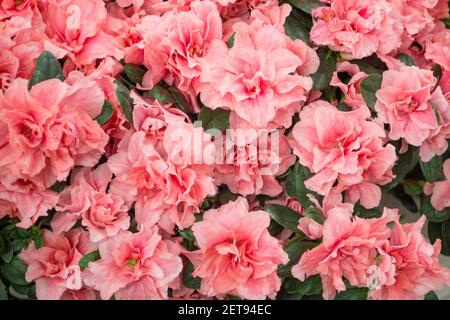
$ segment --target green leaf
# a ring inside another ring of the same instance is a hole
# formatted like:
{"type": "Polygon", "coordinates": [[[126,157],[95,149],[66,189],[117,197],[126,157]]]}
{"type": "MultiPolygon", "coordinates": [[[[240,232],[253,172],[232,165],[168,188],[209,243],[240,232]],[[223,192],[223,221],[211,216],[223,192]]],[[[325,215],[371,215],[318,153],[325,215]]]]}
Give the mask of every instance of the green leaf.
{"type": "Polygon", "coordinates": [[[380,74],[380,71],[372,66],[372,65],[364,61],[360,60],[352,60],[351,63],[354,64],[358,65],[360,69],[360,71],[364,72],[369,75],[372,74],[380,74]]]}
{"type": "Polygon", "coordinates": [[[62,69],[58,61],[55,56],[51,53],[47,51],[43,51],[37,60],[35,68],[31,77],[28,84],[29,89],[36,84],[46,80],[53,79],[58,79],[64,82],[64,77],[62,69]]]}
{"type": "Polygon", "coordinates": [[[234,44],[235,36],[236,33],[232,33],[234,34],[229,38],[227,42],[227,46],[228,48],[232,48],[234,44]]]}
{"type": "Polygon", "coordinates": [[[125,64],[123,68],[124,71],[127,77],[132,84],[141,84],[144,76],[146,72],[146,70],[139,66],[134,64],[125,64]]]}
{"type": "Polygon", "coordinates": [[[406,181],[406,180],[401,183],[406,194],[407,194],[414,197],[414,196],[418,196],[423,193],[423,181],[406,181]]]}
{"type": "Polygon", "coordinates": [[[151,96],[161,103],[165,104],[172,103],[176,105],[179,109],[186,113],[189,108],[187,102],[183,95],[177,88],[168,86],[167,84],[162,81],[157,84],[150,90],[146,93],[151,96]]]}
{"type": "Polygon", "coordinates": [[[432,91],[433,93],[438,86],[443,74],[443,71],[441,66],[436,64],[436,65],[433,66],[432,69],[434,77],[437,79],[436,84],[432,91]]]}
{"type": "Polygon", "coordinates": [[[444,22],[445,25],[447,29],[450,29],[450,18],[445,18],[440,20],[443,22],[444,22]]]}
{"type": "Polygon", "coordinates": [[[123,112],[126,118],[131,125],[133,124],[132,111],[133,113],[133,107],[132,101],[130,97],[130,91],[121,81],[117,80],[115,82],[117,85],[116,91],[116,95],[118,99],[123,112]]]}
{"type": "Polygon", "coordinates": [[[56,181],[50,188],[51,190],[57,193],[59,193],[63,191],[66,186],[66,181],[56,181]]]}
{"type": "Polygon", "coordinates": [[[312,176],[312,175],[308,168],[302,166],[297,162],[288,175],[287,175],[285,183],[285,190],[288,196],[297,198],[301,204],[303,208],[307,208],[313,206],[313,202],[309,199],[308,194],[315,194],[304,186],[304,182],[312,176]]]}
{"type": "Polygon", "coordinates": [[[5,241],[0,233],[0,253],[3,252],[3,251],[6,247],[5,241]]]}
{"type": "Polygon", "coordinates": [[[285,287],[288,293],[293,294],[309,295],[313,295],[320,294],[322,290],[322,283],[320,275],[316,275],[307,278],[302,282],[297,279],[293,278],[287,278],[285,281],[285,287]]]}
{"type": "Polygon", "coordinates": [[[426,162],[424,162],[419,159],[420,166],[423,174],[425,178],[428,182],[434,182],[442,180],[446,179],[445,178],[443,174],[443,161],[442,156],[434,156],[430,161],[426,162]]]}
{"type": "Polygon", "coordinates": [[[442,223],[438,223],[428,222],[428,234],[430,241],[430,243],[434,244],[434,243],[437,239],[441,239],[441,243],[442,245],[441,250],[441,254],[445,255],[450,256],[450,246],[449,229],[450,225],[449,221],[446,221],[442,223]]]}
{"type": "Polygon", "coordinates": [[[424,300],[439,300],[438,296],[437,295],[434,291],[429,291],[431,292],[428,292],[425,296],[424,300]]]}
{"type": "Polygon", "coordinates": [[[362,218],[367,219],[378,218],[382,216],[382,212],[380,212],[380,210],[376,208],[368,209],[365,208],[358,203],[355,207],[354,211],[356,216],[362,218]]]}
{"type": "Polygon", "coordinates": [[[94,119],[101,125],[103,125],[107,123],[111,118],[113,114],[113,107],[111,103],[107,100],[105,100],[104,103],[101,113],[94,119]]]}
{"type": "Polygon", "coordinates": [[[197,277],[192,277],[192,272],[194,271],[194,267],[192,263],[189,261],[186,265],[186,266],[183,272],[182,281],[184,286],[191,289],[199,289],[201,284],[201,279],[197,277]]]}
{"type": "Polygon", "coordinates": [[[278,223],[284,227],[294,232],[299,233],[299,229],[297,228],[300,217],[301,217],[299,213],[285,206],[280,205],[276,204],[269,204],[264,207],[265,211],[267,211],[273,220],[274,220],[278,223]]]}
{"type": "Polygon", "coordinates": [[[400,156],[399,154],[399,158],[395,164],[393,170],[393,172],[396,176],[394,180],[389,184],[389,189],[394,189],[417,164],[419,158],[417,149],[409,146],[408,151],[400,156]]]}
{"type": "Polygon", "coordinates": [[[94,262],[100,259],[100,254],[98,250],[91,252],[82,257],[79,262],[79,267],[80,265],[81,270],[83,270],[88,267],[89,262],[94,262]]]}
{"type": "Polygon", "coordinates": [[[27,285],[28,283],[25,279],[26,266],[25,265],[19,258],[15,257],[13,257],[11,261],[8,263],[0,265],[0,273],[2,274],[3,278],[10,282],[10,283],[18,285],[27,285]]]}
{"type": "Polygon", "coordinates": [[[397,187],[391,190],[391,194],[399,200],[400,200],[403,206],[409,211],[415,213],[419,212],[419,209],[416,204],[413,198],[409,195],[405,193],[403,188],[401,186],[397,186],[397,187]]]}
{"type": "Polygon", "coordinates": [[[311,16],[303,12],[296,8],[292,8],[290,15],[286,19],[284,25],[285,32],[292,40],[301,39],[305,44],[310,45],[310,32],[312,25],[312,20],[311,16]]]}
{"type": "Polygon", "coordinates": [[[186,228],[188,229],[179,230],[178,233],[184,238],[190,241],[195,241],[196,239],[191,228],[186,228]]]}
{"type": "Polygon", "coordinates": [[[0,278],[0,300],[8,300],[7,290],[5,285],[4,284],[0,278]]]}
{"type": "Polygon", "coordinates": [[[316,8],[323,7],[324,5],[325,4],[317,0],[288,0],[288,3],[295,7],[299,8],[299,9],[308,14],[311,14],[312,10],[316,8]]]}
{"type": "Polygon", "coordinates": [[[316,222],[320,224],[323,224],[325,219],[324,218],[323,212],[319,208],[311,207],[306,209],[305,208],[304,213],[305,217],[309,217],[310,218],[316,222]]]}
{"type": "Polygon", "coordinates": [[[238,197],[239,196],[233,193],[225,186],[226,187],[221,187],[217,196],[218,201],[223,205],[231,201],[235,201],[238,197]]]}
{"type": "Polygon", "coordinates": [[[225,129],[229,128],[229,119],[230,111],[221,108],[211,109],[204,106],[198,114],[198,121],[202,121],[202,125],[205,131],[211,129],[217,129],[221,131],[225,130],[225,129]]]}
{"type": "Polygon", "coordinates": [[[367,300],[368,294],[368,288],[351,288],[344,291],[340,292],[336,295],[335,300],[367,300]]]}
{"type": "Polygon", "coordinates": [[[414,62],[410,56],[406,54],[401,54],[396,57],[396,58],[407,66],[415,66],[414,62]]]}
{"type": "Polygon", "coordinates": [[[441,229],[442,239],[441,237],[442,243],[442,248],[441,252],[446,255],[450,255],[450,220],[447,220],[441,224],[441,229]]]}
{"type": "Polygon", "coordinates": [[[284,229],[284,227],[277,222],[275,220],[271,219],[270,224],[268,228],[270,235],[274,236],[274,237],[281,233],[284,229]]]}
{"type": "Polygon", "coordinates": [[[325,90],[329,85],[332,78],[333,74],[336,70],[337,58],[336,54],[332,51],[328,49],[323,47],[318,50],[317,53],[320,60],[320,64],[319,68],[316,73],[312,74],[311,76],[313,80],[313,90],[325,90]]]}
{"type": "Polygon", "coordinates": [[[289,278],[293,277],[291,271],[292,267],[297,264],[300,258],[304,252],[315,247],[317,244],[313,242],[305,241],[301,240],[298,236],[289,240],[284,250],[288,254],[289,262],[285,265],[279,265],[278,269],[278,273],[281,278],[289,278]]]}
{"type": "Polygon", "coordinates": [[[450,219],[450,209],[448,208],[442,211],[438,211],[431,205],[430,198],[428,197],[422,197],[420,204],[420,213],[426,216],[428,221],[435,223],[440,223],[446,221],[450,219]]]}
{"type": "Polygon", "coordinates": [[[5,263],[10,263],[13,258],[14,251],[12,245],[9,243],[5,245],[5,249],[0,253],[0,256],[5,263]]]}
{"type": "Polygon", "coordinates": [[[373,110],[374,110],[374,106],[376,102],[376,92],[380,89],[382,80],[382,76],[378,74],[370,74],[360,82],[360,91],[364,100],[369,107],[373,110]]]}

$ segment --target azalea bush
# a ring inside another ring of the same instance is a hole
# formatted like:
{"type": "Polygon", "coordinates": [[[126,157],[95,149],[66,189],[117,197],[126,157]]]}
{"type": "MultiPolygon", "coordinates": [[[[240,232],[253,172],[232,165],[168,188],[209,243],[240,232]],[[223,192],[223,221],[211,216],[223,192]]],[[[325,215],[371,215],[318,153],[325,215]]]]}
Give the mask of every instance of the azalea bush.
{"type": "Polygon", "coordinates": [[[424,299],[434,299],[450,282],[450,270],[440,263],[441,256],[450,254],[450,24],[448,0],[115,0],[5,0],[0,2],[0,299],[424,299]]]}

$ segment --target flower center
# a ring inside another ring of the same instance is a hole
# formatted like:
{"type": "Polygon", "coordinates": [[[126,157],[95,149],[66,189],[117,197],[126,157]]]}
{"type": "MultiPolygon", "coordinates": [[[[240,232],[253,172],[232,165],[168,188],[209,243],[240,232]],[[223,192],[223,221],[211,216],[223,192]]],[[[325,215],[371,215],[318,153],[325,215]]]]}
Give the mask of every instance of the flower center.
{"type": "Polygon", "coordinates": [[[129,258],[127,262],[128,265],[131,266],[136,266],[138,261],[136,260],[138,259],[133,258],[129,258]]]}

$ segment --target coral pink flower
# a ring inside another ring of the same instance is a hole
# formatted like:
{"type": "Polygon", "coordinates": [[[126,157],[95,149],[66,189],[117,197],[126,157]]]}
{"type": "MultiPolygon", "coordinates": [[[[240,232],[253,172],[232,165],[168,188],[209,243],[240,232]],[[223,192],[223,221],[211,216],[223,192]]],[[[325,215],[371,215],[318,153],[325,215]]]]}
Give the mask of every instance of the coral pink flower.
{"type": "Polygon", "coordinates": [[[282,188],[275,177],[282,174],[295,162],[295,158],[283,132],[279,132],[275,135],[263,134],[259,137],[248,143],[241,144],[235,139],[239,140],[239,130],[233,138],[226,134],[225,150],[227,145],[232,145],[234,149],[225,153],[227,158],[223,163],[215,165],[215,172],[214,176],[216,185],[226,184],[231,192],[243,195],[253,195],[264,194],[272,196],[276,196],[282,192],[282,188]],[[233,159],[228,158],[231,151],[233,159]],[[235,143],[228,143],[233,140],[235,143]]]}
{"type": "Polygon", "coordinates": [[[17,180],[13,181],[8,181],[10,177],[0,177],[1,182],[3,179],[4,186],[0,181],[0,217],[6,216],[13,217],[18,217],[20,221],[17,226],[21,228],[29,228],[36,222],[39,217],[47,215],[47,211],[53,208],[56,204],[58,200],[58,194],[47,189],[42,189],[38,187],[30,181],[17,180]]]}
{"type": "Polygon", "coordinates": [[[0,152],[5,155],[0,161],[0,176],[7,175],[18,179],[31,180],[41,187],[49,187],[57,181],[65,180],[71,170],[75,165],[88,166],[94,166],[104,151],[108,138],[94,118],[100,114],[104,101],[104,96],[102,92],[93,82],[82,79],[71,86],[56,79],[47,80],[35,85],[28,91],[28,82],[23,79],[16,79],[6,91],[0,95],[0,131],[2,135],[0,139],[0,152]]]}
{"type": "Polygon", "coordinates": [[[82,289],[82,279],[79,264],[80,259],[88,253],[96,249],[89,241],[87,233],[77,229],[64,234],[60,234],[46,230],[42,231],[43,243],[43,247],[36,249],[34,243],[31,244],[19,254],[19,258],[23,260],[28,267],[25,277],[28,282],[35,281],[37,298],[41,300],[59,300],[67,290],[78,290],[82,289]]]}
{"type": "MultiPolygon", "coordinates": [[[[179,89],[185,91],[190,89],[192,82],[200,76],[201,68],[200,58],[204,55],[210,43],[213,39],[222,39],[222,24],[219,13],[216,6],[210,1],[196,1],[191,3],[189,11],[177,12],[169,12],[160,18],[154,17],[143,23],[147,24],[154,25],[154,29],[146,28],[148,33],[143,35],[145,47],[143,49],[143,63],[148,69],[143,81],[143,87],[150,88],[161,80],[177,85],[179,89]]],[[[126,62],[130,61],[127,55],[126,62]]]]}
{"type": "Polygon", "coordinates": [[[113,175],[106,164],[102,164],[92,172],[89,168],[76,169],[73,171],[70,186],[66,187],[60,195],[56,214],[52,221],[52,229],[57,232],[68,231],[80,218],[82,224],[86,227],[89,232],[91,241],[97,242],[105,238],[117,235],[120,230],[127,230],[130,224],[130,220],[127,212],[129,208],[125,204],[124,198],[117,194],[107,193],[107,187],[113,175]]]}
{"type": "Polygon", "coordinates": [[[31,15],[31,11],[36,7],[38,0],[3,0],[0,4],[0,20],[21,15],[31,15]]]}
{"type": "MultiPolygon", "coordinates": [[[[352,214],[353,206],[348,204],[341,204],[328,211],[323,227],[323,241],[318,247],[307,251],[303,254],[298,264],[292,268],[292,274],[301,281],[312,275],[320,274],[323,286],[323,298],[332,299],[338,291],[347,290],[342,278],[347,279],[352,286],[367,286],[367,269],[372,265],[376,264],[376,260],[381,252],[378,248],[391,234],[387,224],[394,221],[398,221],[399,217],[396,210],[385,209],[382,218],[370,219],[353,218],[352,214]]],[[[384,283],[392,283],[392,273],[384,275],[384,283]]]]}
{"type": "Polygon", "coordinates": [[[444,70],[450,71],[450,31],[442,24],[437,24],[436,28],[425,38],[425,58],[435,63],[440,65],[444,70]]]}
{"type": "Polygon", "coordinates": [[[45,32],[51,40],[46,43],[46,47],[48,50],[52,47],[58,47],[66,51],[67,55],[78,65],[90,64],[96,60],[111,56],[119,60],[123,58],[123,53],[114,43],[114,37],[107,33],[103,29],[107,15],[104,1],[100,0],[49,0],[40,2],[40,8],[46,27],[45,32]]]}
{"type": "Polygon", "coordinates": [[[333,0],[330,7],[323,7],[312,10],[312,15],[315,21],[311,32],[311,38],[316,44],[329,46],[332,50],[341,52],[345,57],[349,58],[360,59],[371,55],[376,52],[387,54],[400,47],[403,29],[400,19],[399,13],[390,1],[380,0],[333,0]]]}
{"type": "Polygon", "coordinates": [[[313,50],[299,40],[293,41],[276,25],[268,25],[257,19],[250,24],[239,22],[232,26],[235,33],[233,48],[228,48],[225,42],[218,40],[211,41],[211,46],[202,62],[204,67],[200,78],[201,83],[199,89],[202,102],[208,107],[213,108],[221,107],[232,111],[231,116],[238,119],[230,119],[231,126],[238,127],[267,128],[269,124],[276,127],[280,126],[289,127],[294,113],[298,111],[307,98],[307,94],[312,87],[312,78],[305,76],[317,69],[319,61],[313,50]],[[315,64],[310,68],[304,68],[310,63],[315,64]]]}
{"type": "Polygon", "coordinates": [[[433,183],[426,183],[424,189],[425,194],[430,195],[431,193],[431,204],[436,210],[441,211],[450,206],[450,159],[447,159],[443,166],[443,170],[446,180],[442,181],[438,181],[433,183]]]}
{"type": "Polygon", "coordinates": [[[136,234],[129,232],[122,232],[115,236],[99,243],[100,260],[89,263],[87,271],[83,276],[85,283],[99,291],[102,299],[109,299],[114,295],[117,300],[146,299],[167,299],[169,283],[177,277],[183,268],[178,247],[174,242],[162,239],[158,232],[156,227],[136,234]]]}
{"type": "Polygon", "coordinates": [[[379,299],[410,300],[423,299],[427,293],[434,290],[439,291],[445,284],[450,285],[450,271],[440,265],[439,258],[441,247],[441,242],[439,239],[432,245],[426,240],[421,231],[426,220],[426,216],[422,216],[417,222],[402,225],[397,220],[388,241],[383,248],[387,254],[393,258],[392,260],[395,265],[395,282],[392,284],[384,284],[380,289],[370,292],[371,299],[379,299]]]}
{"type": "Polygon", "coordinates": [[[360,89],[360,83],[367,75],[366,73],[362,72],[356,64],[352,64],[346,61],[344,61],[338,65],[337,70],[333,74],[332,80],[329,85],[337,87],[341,90],[344,95],[344,101],[349,107],[353,109],[357,109],[363,106],[367,106],[361,94],[360,89]],[[346,76],[350,79],[345,80],[346,76]],[[344,77],[344,80],[340,79],[344,77]]]}
{"type": "Polygon", "coordinates": [[[257,299],[274,298],[281,285],[281,281],[277,274],[277,268],[279,264],[286,264],[288,260],[287,254],[283,251],[280,242],[275,238],[271,237],[267,229],[270,222],[270,216],[265,211],[257,211],[249,212],[248,204],[244,197],[229,203],[217,209],[211,209],[204,214],[203,221],[196,222],[192,228],[202,255],[200,261],[196,263],[193,275],[202,278],[200,292],[208,296],[222,295],[227,293],[236,295],[245,299],[257,299]]]}
{"type": "Polygon", "coordinates": [[[377,101],[375,105],[380,120],[390,125],[389,139],[396,140],[403,138],[410,144],[416,146],[420,146],[430,135],[432,131],[438,128],[437,118],[430,101],[432,97],[432,91],[436,81],[431,71],[420,69],[414,66],[405,66],[397,70],[389,70],[384,72],[381,87],[376,93],[377,101]]]}
{"type": "Polygon", "coordinates": [[[300,113],[300,121],[294,126],[289,141],[301,164],[308,167],[314,175],[305,182],[306,187],[323,195],[327,195],[332,190],[339,193],[345,190],[348,201],[355,203],[359,200],[364,207],[371,208],[378,206],[381,196],[381,191],[378,185],[383,185],[390,182],[393,178],[392,168],[396,160],[395,149],[391,144],[384,145],[385,132],[382,126],[376,122],[367,120],[371,117],[368,108],[362,108],[349,112],[342,112],[325,101],[317,101],[305,107],[300,113]]]}

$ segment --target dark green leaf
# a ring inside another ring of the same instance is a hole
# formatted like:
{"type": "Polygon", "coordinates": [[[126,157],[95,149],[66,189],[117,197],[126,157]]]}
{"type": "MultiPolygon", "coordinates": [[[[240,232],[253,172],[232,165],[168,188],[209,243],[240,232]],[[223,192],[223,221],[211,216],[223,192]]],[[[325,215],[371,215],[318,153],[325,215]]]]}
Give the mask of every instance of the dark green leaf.
{"type": "Polygon", "coordinates": [[[376,93],[379,89],[381,87],[382,77],[381,75],[377,74],[371,74],[364,78],[361,82],[360,87],[360,91],[364,100],[369,107],[373,110],[374,110],[374,106],[376,102],[376,93]]]}
{"type": "Polygon", "coordinates": [[[432,91],[433,93],[437,87],[438,86],[443,74],[443,71],[441,66],[439,65],[434,65],[432,69],[434,75],[436,79],[437,79],[436,84],[432,91]]]}
{"type": "Polygon", "coordinates": [[[415,66],[414,62],[410,56],[406,54],[401,54],[396,57],[396,58],[406,65],[409,66],[415,66]]]}
{"type": "Polygon", "coordinates": [[[392,195],[401,201],[402,205],[409,211],[415,213],[419,211],[419,209],[416,204],[414,200],[410,195],[406,194],[401,186],[397,186],[397,187],[391,190],[392,195]]]}
{"type": "Polygon", "coordinates": [[[425,300],[439,300],[439,299],[435,292],[433,291],[428,292],[425,296],[425,300]]]}
{"type": "Polygon", "coordinates": [[[221,189],[220,187],[219,193],[217,197],[218,200],[222,205],[227,203],[231,201],[235,201],[238,197],[239,196],[233,193],[226,187],[222,187],[221,189]]]}
{"type": "Polygon", "coordinates": [[[179,230],[178,233],[184,238],[190,241],[194,241],[196,240],[192,230],[191,228],[186,228],[188,229],[179,230]]]}
{"type": "Polygon", "coordinates": [[[295,293],[303,295],[313,295],[320,294],[322,290],[322,283],[320,275],[317,275],[306,278],[303,282],[297,279],[293,278],[287,278],[285,281],[285,287],[288,293],[293,294],[295,293]]]}
{"type": "Polygon", "coordinates": [[[340,292],[336,295],[335,300],[367,300],[368,294],[368,288],[351,288],[341,292],[340,292]]]}
{"type": "Polygon", "coordinates": [[[308,194],[315,194],[305,187],[304,182],[312,176],[308,168],[302,166],[297,162],[290,172],[287,176],[285,183],[285,190],[288,196],[297,198],[301,204],[303,208],[307,208],[313,206],[313,202],[309,199],[308,194]]]}
{"type": "Polygon", "coordinates": [[[4,284],[0,278],[0,300],[6,300],[8,299],[7,290],[6,286],[4,284]]]}
{"type": "Polygon", "coordinates": [[[198,114],[198,120],[202,122],[202,126],[205,131],[211,129],[216,129],[222,131],[229,128],[229,119],[230,111],[221,108],[211,109],[204,106],[198,114]]]}
{"type": "Polygon", "coordinates": [[[53,79],[58,79],[64,82],[64,77],[62,69],[57,59],[53,55],[53,54],[47,51],[43,51],[37,60],[35,68],[31,77],[28,84],[29,89],[36,84],[46,80],[53,79]]]}
{"type": "Polygon", "coordinates": [[[191,289],[199,289],[201,284],[201,279],[197,277],[192,277],[192,272],[194,271],[194,267],[192,263],[189,261],[186,265],[186,266],[183,273],[182,281],[184,286],[191,289]]]}
{"type": "Polygon", "coordinates": [[[312,10],[319,7],[323,7],[325,4],[317,0],[288,0],[288,3],[295,7],[299,8],[301,10],[306,13],[311,14],[312,10]]]}
{"type": "Polygon", "coordinates": [[[273,220],[274,220],[278,223],[284,227],[294,232],[298,233],[299,231],[297,227],[298,226],[299,218],[301,217],[299,213],[285,206],[280,205],[276,204],[269,204],[264,207],[265,211],[267,211],[273,220]]]}
{"type": "Polygon", "coordinates": [[[123,112],[126,118],[131,125],[133,122],[132,115],[133,109],[132,105],[133,107],[132,101],[130,97],[130,91],[121,81],[117,80],[115,82],[117,85],[116,91],[116,95],[118,99],[123,112]]]}
{"type": "Polygon", "coordinates": [[[151,90],[149,90],[147,94],[151,96],[161,103],[166,104],[171,103],[175,104],[178,108],[184,112],[187,112],[188,108],[187,102],[183,95],[179,90],[174,87],[169,86],[162,81],[154,86],[151,90]]]}
{"type": "Polygon", "coordinates": [[[100,254],[98,250],[91,252],[82,257],[79,262],[79,267],[80,265],[81,270],[83,270],[88,267],[89,262],[94,262],[100,259],[100,254]]]}
{"type": "Polygon", "coordinates": [[[66,185],[66,182],[64,181],[58,181],[56,182],[49,188],[53,191],[59,193],[63,191],[66,185]]]}
{"type": "Polygon", "coordinates": [[[448,208],[442,211],[438,211],[431,205],[430,198],[428,197],[422,197],[420,204],[420,212],[427,217],[427,220],[434,223],[440,223],[446,221],[450,219],[450,209],[448,208]]]}
{"type": "Polygon", "coordinates": [[[125,64],[123,68],[126,75],[130,82],[135,85],[136,84],[141,84],[144,76],[146,72],[146,70],[139,66],[134,64],[125,64]]]}
{"type": "Polygon", "coordinates": [[[420,166],[423,174],[425,178],[428,182],[434,182],[442,180],[446,179],[445,178],[443,174],[443,161],[442,156],[434,156],[430,161],[426,162],[424,162],[419,159],[420,166]]]}
{"type": "Polygon", "coordinates": [[[233,35],[229,38],[227,42],[227,46],[228,48],[232,48],[234,44],[235,37],[235,33],[233,33],[233,35]]]}
{"type": "Polygon", "coordinates": [[[441,252],[446,255],[450,255],[450,220],[447,220],[441,224],[441,229],[442,239],[441,237],[442,243],[442,248],[441,252]]]}
{"type": "Polygon", "coordinates": [[[381,217],[382,213],[378,208],[367,209],[362,206],[358,203],[357,203],[354,208],[355,215],[358,217],[368,219],[381,217]]]}
{"type": "Polygon", "coordinates": [[[5,242],[1,234],[0,235],[0,253],[2,253],[5,248],[6,247],[5,242]]]}
{"type": "Polygon", "coordinates": [[[399,158],[395,164],[393,171],[396,176],[394,180],[389,184],[389,189],[395,188],[405,177],[416,165],[418,161],[419,156],[418,155],[417,149],[410,146],[407,152],[399,156],[399,158]]]}
{"type": "Polygon", "coordinates": [[[104,125],[105,124],[111,119],[113,112],[113,107],[111,103],[107,100],[105,100],[104,103],[101,113],[95,119],[100,125],[104,125]]]}
{"type": "Polygon", "coordinates": [[[277,236],[279,234],[283,231],[284,227],[277,222],[275,220],[271,219],[270,224],[268,228],[269,233],[273,236],[277,236]]]}
{"type": "Polygon", "coordinates": [[[407,194],[414,197],[414,196],[418,196],[423,193],[423,182],[421,181],[403,181],[402,184],[404,191],[407,194]]]}
{"type": "Polygon", "coordinates": [[[291,270],[293,266],[297,264],[300,258],[305,251],[314,248],[317,244],[313,242],[304,241],[297,237],[290,239],[289,241],[284,249],[284,251],[288,254],[289,262],[285,265],[279,265],[278,270],[278,275],[282,278],[292,277],[291,270]]]}
{"type": "Polygon", "coordinates": [[[360,69],[360,71],[364,72],[369,75],[372,74],[380,74],[380,71],[372,66],[372,65],[364,61],[360,60],[352,60],[351,63],[354,64],[358,65],[360,69]]]}
{"type": "Polygon", "coordinates": [[[304,212],[305,217],[309,217],[310,218],[316,222],[320,224],[323,224],[325,219],[324,218],[323,212],[318,208],[312,207],[305,209],[304,212]]]}
{"type": "Polygon", "coordinates": [[[13,257],[11,261],[7,263],[0,265],[0,272],[4,278],[8,281],[13,284],[20,285],[27,285],[28,283],[25,279],[26,266],[25,265],[21,260],[16,257],[13,257]]]}
{"type": "Polygon", "coordinates": [[[317,52],[320,60],[320,64],[319,68],[315,74],[311,75],[313,82],[313,90],[325,90],[329,85],[333,75],[336,69],[337,59],[336,54],[332,51],[326,48],[320,48],[317,52]]]}
{"type": "Polygon", "coordinates": [[[5,248],[0,254],[0,256],[5,263],[10,263],[13,258],[14,251],[12,245],[9,243],[5,244],[5,248]]]}
{"type": "Polygon", "coordinates": [[[448,231],[450,224],[448,220],[442,223],[438,223],[428,222],[428,235],[431,243],[433,244],[437,239],[441,239],[441,243],[442,245],[441,250],[441,254],[445,255],[450,256],[450,238],[448,238],[449,234],[449,229],[448,231]],[[444,230],[445,230],[445,236],[443,230],[444,230]],[[447,237],[446,239],[444,238],[447,237]]]}
{"type": "Polygon", "coordinates": [[[305,43],[309,45],[310,43],[310,31],[312,24],[312,18],[307,14],[301,11],[296,8],[293,8],[290,14],[286,19],[284,26],[285,31],[288,36],[293,40],[300,39],[305,43]]]}

